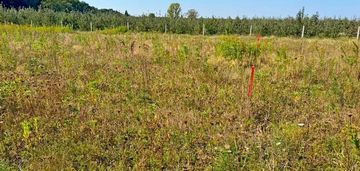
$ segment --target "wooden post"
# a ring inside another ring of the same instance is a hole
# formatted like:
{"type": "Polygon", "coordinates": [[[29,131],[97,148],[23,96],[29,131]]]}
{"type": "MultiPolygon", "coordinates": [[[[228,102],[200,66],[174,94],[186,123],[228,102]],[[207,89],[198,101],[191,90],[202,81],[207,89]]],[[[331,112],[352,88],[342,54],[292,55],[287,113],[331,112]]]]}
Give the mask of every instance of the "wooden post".
{"type": "Polygon", "coordinates": [[[33,21],[31,20],[30,26],[33,27],[33,21]]]}
{"type": "Polygon", "coordinates": [[[252,32],[253,26],[251,24],[250,29],[249,37],[250,36],[252,36],[252,32]]]}
{"type": "MultiPolygon", "coordinates": [[[[302,41],[301,44],[301,55],[304,56],[303,53],[304,55],[304,41],[302,41]]],[[[301,39],[303,39],[305,34],[305,27],[303,24],[302,30],[301,39]]],[[[306,59],[302,60],[305,61],[305,60],[306,59]]]]}
{"type": "Polygon", "coordinates": [[[203,32],[202,33],[204,37],[205,34],[205,24],[203,24],[203,32]]]}
{"type": "Polygon", "coordinates": [[[61,23],[61,27],[63,27],[63,22],[62,19],[60,25],[61,23]]]}
{"type": "Polygon", "coordinates": [[[303,26],[302,31],[301,39],[302,38],[304,38],[305,30],[305,26],[303,26]]]}
{"type": "Polygon", "coordinates": [[[357,40],[359,40],[360,34],[360,25],[358,28],[357,36],[357,40]]]}
{"type": "Polygon", "coordinates": [[[127,23],[127,28],[128,32],[130,30],[130,26],[128,21],[127,23]]]}
{"type": "Polygon", "coordinates": [[[165,35],[167,32],[167,24],[165,24],[165,35]]]}
{"type": "Polygon", "coordinates": [[[92,33],[93,29],[93,25],[91,21],[90,23],[90,30],[92,33]]]}

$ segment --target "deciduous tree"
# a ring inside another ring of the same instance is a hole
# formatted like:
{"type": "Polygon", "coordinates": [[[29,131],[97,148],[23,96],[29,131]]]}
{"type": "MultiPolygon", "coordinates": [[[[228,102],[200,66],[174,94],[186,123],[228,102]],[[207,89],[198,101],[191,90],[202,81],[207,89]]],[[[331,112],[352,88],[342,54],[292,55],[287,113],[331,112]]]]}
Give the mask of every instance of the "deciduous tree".
{"type": "Polygon", "coordinates": [[[176,19],[180,18],[181,8],[180,4],[178,3],[172,3],[169,7],[167,13],[169,18],[172,19],[176,19]]]}

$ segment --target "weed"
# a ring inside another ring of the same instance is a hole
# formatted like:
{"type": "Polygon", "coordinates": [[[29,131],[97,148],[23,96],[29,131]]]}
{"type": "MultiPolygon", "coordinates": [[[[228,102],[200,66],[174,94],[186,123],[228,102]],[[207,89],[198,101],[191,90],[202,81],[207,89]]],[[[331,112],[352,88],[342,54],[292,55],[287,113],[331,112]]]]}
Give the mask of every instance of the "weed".
{"type": "Polygon", "coordinates": [[[208,37],[184,35],[167,35],[152,33],[137,34],[133,33],[119,34],[116,30],[103,35],[100,30],[90,33],[74,33],[66,31],[15,26],[0,26],[1,33],[0,40],[0,169],[20,168],[24,170],[229,170],[359,170],[359,120],[360,85],[358,79],[358,47],[345,39],[301,39],[265,37],[260,44],[249,37],[221,36],[208,37]],[[246,97],[250,67],[253,63],[256,67],[252,99],[246,97]],[[344,124],[344,117],[353,112],[351,127],[344,124]]]}
{"type": "Polygon", "coordinates": [[[118,34],[125,33],[129,30],[126,29],[128,28],[124,26],[120,26],[122,27],[110,28],[99,31],[101,33],[110,35],[114,34],[118,34]]]}

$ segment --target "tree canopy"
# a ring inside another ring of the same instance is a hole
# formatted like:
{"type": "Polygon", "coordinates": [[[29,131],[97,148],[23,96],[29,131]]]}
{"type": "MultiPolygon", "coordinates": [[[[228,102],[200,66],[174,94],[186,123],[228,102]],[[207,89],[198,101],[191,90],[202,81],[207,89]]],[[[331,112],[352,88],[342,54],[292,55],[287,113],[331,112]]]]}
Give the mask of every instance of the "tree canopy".
{"type": "Polygon", "coordinates": [[[174,3],[170,4],[170,5],[167,12],[169,18],[172,19],[178,19],[180,16],[181,11],[181,7],[179,3],[174,3]]]}
{"type": "Polygon", "coordinates": [[[100,30],[108,28],[121,27],[126,27],[128,22],[130,31],[139,32],[164,32],[182,34],[202,34],[202,26],[206,25],[206,30],[205,34],[209,35],[218,34],[230,34],[249,35],[251,27],[253,35],[260,34],[266,36],[274,35],[275,36],[301,36],[302,27],[306,26],[305,37],[328,37],[351,36],[356,36],[358,26],[360,25],[360,21],[355,19],[339,18],[332,18],[320,17],[319,13],[311,15],[305,14],[305,9],[301,9],[294,17],[278,18],[258,18],[236,17],[235,19],[229,18],[197,18],[198,14],[196,10],[189,10],[186,14],[187,17],[182,17],[180,4],[175,3],[169,6],[167,17],[163,16],[156,16],[153,12],[147,15],[137,16],[132,16],[126,11],[124,15],[117,11],[110,9],[98,9],[78,0],[44,0],[40,1],[28,0],[24,1],[18,0],[6,1],[2,0],[4,8],[0,5],[0,23],[9,23],[30,25],[37,26],[66,26],[78,30],[88,31],[91,30],[100,30]],[[39,3],[41,4],[37,6],[38,10],[35,8],[24,8],[31,7],[39,3]]]}
{"type": "Polygon", "coordinates": [[[70,11],[85,12],[94,11],[99,10],[94,7],[91,6],[85,2],[77,0],[0,0],[0,2],[4,7],[9,8],[17,8],[15,9],[24,8],[32,8],[36,9],[41,8],[46,9],[50,9],[56,12],[72,12],[70,11]]]}
{"type": "Polygon", "coordinates": [[[190,11],[189,9],[187,13],[186,13],[188,18],[190,19],[194,19],[193,20],[197,18],[198,16],[198,12],[194,9],[190,9],[190,11]]]}
{"type": "Polygon", "coordinates": [[[68,12],[72,11],[85,12],[96,10],[96,8],[91,6],[88,4],[84,2],[77,0],[42,0],[41,3],[41,7],[51,9],[55,11],[61,11],[68,12]]]}
{"type": "Polygon", "coordinates": [[[40,0],[0,0],[0,3],[4,6],[8,8],[18,8],[16,9],[26,7],[37,8],[40,4],[40,0]]]}

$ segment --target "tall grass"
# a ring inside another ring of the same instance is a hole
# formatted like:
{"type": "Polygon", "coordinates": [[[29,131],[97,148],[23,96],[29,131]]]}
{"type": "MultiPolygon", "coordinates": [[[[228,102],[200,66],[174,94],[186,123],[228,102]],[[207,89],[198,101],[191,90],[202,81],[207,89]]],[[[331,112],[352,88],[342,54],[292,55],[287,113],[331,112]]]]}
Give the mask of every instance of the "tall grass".
{"type": "Polygon", "coordinates": [[[25,32],[40,32],[57,33],[68,33],[72,32],[72,29],[68,27],[63,27],[55,26],[51,27],[39,26],[34,27],[30,26],[22,25],[16,25],[2,24],[4,25],[0,25],[0,31],[3,32],[9,32],[9,34],[13,33],[14,32],[20,32],[18,31],[25,32]]]}
{"type": "Polygon", "coordinates": [[[70,34],[59,31],[39,31],[35,28],[19,28],[15,26],[0,26],[7,31],[0,35],[0,154],[1,166],[29,170],[106,170],[161,170],[358,170],[360,162],[359,137],[360,112],[360,60],[357,48],[359,43],[346,39],[313,39],[301,40],[285,38],[264,38],[258,47],[256,41],[249,37],[207,37],[179,35],[141,34],[108,35],[99,33],[70,34]],[[252,63],[256,68],[253,95],[251,100],[245,95],[252,63]]]}

